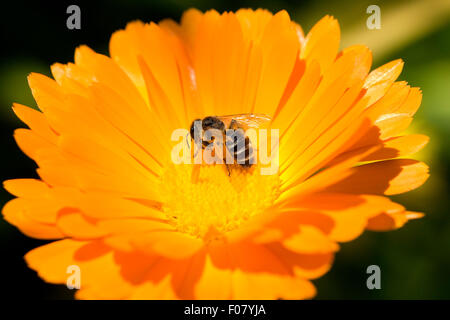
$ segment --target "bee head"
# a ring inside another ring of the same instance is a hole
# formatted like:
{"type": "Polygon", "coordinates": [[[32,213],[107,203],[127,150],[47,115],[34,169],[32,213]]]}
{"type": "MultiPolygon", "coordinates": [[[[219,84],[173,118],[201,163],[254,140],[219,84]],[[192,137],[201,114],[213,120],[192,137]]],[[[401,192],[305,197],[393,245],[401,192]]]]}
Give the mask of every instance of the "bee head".
{"type": "MultiPolygon", "coordinates": [[[[199,119],[195,119],[192,123],[190,128],[190,132],[191,138],[195,140],[195,133],[197,130],[197,137],[201,137],[202,128],[205,131],[209,129],[216,129],[221,131],[225,131],[225,126],[223,122],[224,121],[222,121],[216,117],[211,116],[207,116],[203,120],[199,119]]],[[[212,142],[210,141],[204,141],[207,142],[212,142]]]]}
{"type": "Polygon", "coordinates": [[[205,117],[202,121],[202,124],[203,130],[214,129],[221,130],[219,131],[223,131],[225,130],[225,126],[224,124],[219,118],[211,116],[207,116],[209,117],[205,117]]]}
{"type": "Polygon", "coordinates": [[[197,130],[197,137],[200,137],[201,133],[201,119],[195,119],[192,123],[190,129],[190,134],[192,139],[195,140],[195,133],[197,130]]]}

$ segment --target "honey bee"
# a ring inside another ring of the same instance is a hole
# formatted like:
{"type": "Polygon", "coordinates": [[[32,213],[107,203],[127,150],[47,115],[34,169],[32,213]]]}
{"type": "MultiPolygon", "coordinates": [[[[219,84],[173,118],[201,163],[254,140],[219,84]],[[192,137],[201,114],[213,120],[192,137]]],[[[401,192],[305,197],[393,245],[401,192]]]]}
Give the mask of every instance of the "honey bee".
{"type": "MultiPolygon", "coordinates": [[[[242,114],[219,116],[208,116],[202,119],[195,119],[190,126],[190,134],[191,138],[197,146],[203,149],[210,147],[213,144],[218,144],[214,137],[209,138],[202,135],[200,132],[212,129],[218,130],[222,135],[225,142],[225,146],[228,151],[233,157],[233,165],[239,165],[244,168],[250,168],[254,162],[254,158],[256,152],[251,140],[245,133],[247,129],[252,128],[256,129],[269,122],[271,118],[264,114],[255,114],[249,113],[247,114],[242,114]]],[[[229,163],[227,163],[225,153],[223,159],[228,171],[228,175],[230,175],[229,163]]]]}

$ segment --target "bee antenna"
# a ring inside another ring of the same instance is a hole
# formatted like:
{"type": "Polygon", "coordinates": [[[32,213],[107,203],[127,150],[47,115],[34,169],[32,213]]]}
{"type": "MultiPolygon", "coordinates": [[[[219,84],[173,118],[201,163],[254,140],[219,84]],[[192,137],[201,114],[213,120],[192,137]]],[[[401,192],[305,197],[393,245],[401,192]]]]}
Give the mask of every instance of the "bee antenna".
{"type": "MultiPolygon", "coordinates": [[[[188,141],[189,141],[188,135],[189,137],[190,133],[187,133],[186,138],[186,143],[189,149],[191,148],[191,147],[188,141]]],[[[199,150],[198,148],[194,155],[194,159],[196,157],[199,151],[199,150]]]]}
{"type": "Polygon", "coordinates": [[[189,140],[188,137],[190,135],[189,131],[186,136],[186,142],[188,147],[190,148],[190,146],[188,140],[189,140]]]}

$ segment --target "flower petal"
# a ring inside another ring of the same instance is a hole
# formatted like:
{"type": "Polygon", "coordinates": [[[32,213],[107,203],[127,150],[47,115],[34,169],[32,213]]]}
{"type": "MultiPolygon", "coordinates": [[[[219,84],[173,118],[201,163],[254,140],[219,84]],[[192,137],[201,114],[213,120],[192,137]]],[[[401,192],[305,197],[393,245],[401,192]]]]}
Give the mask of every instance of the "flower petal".
{"type": "Polygon", "coordinates": [[[29,208],[26,200],[19,198],[11,200],[4,206],[2,210],[3,218],[11,224],[15,226],[27,236],[36,238],[41,239],[59,239],[65,237],[56,226],[52,224],[48,224],[39,222],[35,220],[29,218],[26,212],[29,208]]]}
{"type": "Polygon", "coordinates": [[[307,35],[300,54],[300,58],[308,61],[308,62],[316,60],[320,66],[321,73],[324,74],[330,66],[338,53],[340,38],[340,29],[337,20],[330,16],[325,16],[318,22],[312,28],[307,35]]]}
{"type": "Polygon", "coordinates": [[[173,259],[183,259],[192,256],[204,246],[203,241],[199,239],[191,237],[185,234],[175,231],[155,231],[136,235],[136,236],[131,239],[132,245],[138,250],[149,253],[161,255],[173,259]]]}
{"type": "Polygon", "coordinates": [[[381,214],[371,218],[368,222],[367,229],[373,231],[389,231],[397,229],[403,226],[407,222],[412,219],[417,219],[423,217],[422,213],[406,211],[401,211],[403,212],[385,213],[381,214]]]}
{"type": "Polygon", "coordinates": [[[364,165],[354,168],[354,172],[350,176],[339,182],[326,188],[329,192],[337,192],[359,194],[363,193],[372,194],[380,194],[391,195],[403,193],[417,188],[423,184],[429,176],[428,167],[424,163],[413,160],[390,160],[364,165]]]}

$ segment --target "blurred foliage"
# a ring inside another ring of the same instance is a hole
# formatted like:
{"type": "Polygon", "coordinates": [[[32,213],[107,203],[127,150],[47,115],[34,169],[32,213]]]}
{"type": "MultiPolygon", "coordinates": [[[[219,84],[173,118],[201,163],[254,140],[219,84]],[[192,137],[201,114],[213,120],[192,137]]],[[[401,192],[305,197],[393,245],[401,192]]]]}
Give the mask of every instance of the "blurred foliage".
{"type": "MultiPolygon", "coordinates": [[[[31,57],[19,59],[12,59],[0,66],[0,106],[11,105],[12,101],[32,107],[37,107],[30,90],[29,89],[27,79],[28,74],[32,71],[48,75],[48,67],[42,62],[35,60],[31,57]]],[[[8,117],[12,115],[9,109],[2,107],[0,111],[2,117],[8,117]]],[[[13,117],[9,119],[16,120],[17,118],[13,117]]]]}
{"type": "MultiPolygon", "coordinates": [[[[206,1],[163,0],[159,1],[127,0],[111,2],[104,0],[95,2],[65,1],[53,2],[46,6],[41,2],[14,1],[3,4],[0,30],[3,49],[0,53],[0,106],[1,140],[3,152],[1,180],[20,177],[36,177],[35,164],[21,153],[12,138],[12,132],[19,124],[10,108],[14,101],[35,107],[25,76],[31,72],[49,73],[49,66],[54,62],[67,62],[73,60],[74,47],[85,43],[100,53],[108,53],[108,41],[111,33],[133,20],[154,21],[169,17],[178,20],[185,9],[194,7],[204,10],[214,8],[219,11],[236,10],[241,7],[266,8],[274,12],[285,8],[307,33],[317,20],[327,14],[334,15],[341,25],[343,46],[360,43],[368,45],[374,51],[374,68],[395,58],[403,58],[406,63],[401,79],[422,88],[424,96],[422,105],[410,130],[427,134],[432,138],[428,147],[416,156],[431,166],[431,177],[425,185],[417,190],[393,198],[411,210],[425,212],[426,218],[411,222],[398,231],[383,233],[367,232],[356,241],[344,244],[336,256],[335,264],[329,273],[316,281],[319,299],[450,299],[450,218],[447,211],[450,206],[450,139],[450,0],[349,1],[251,0],[238,1],[222,0],[206,1]],[[82,12],[82,29],[76,31],[65,28],[66,9],[69,4],[78,4],[82,12]],[[366,267],[372,264],[380,265],[382,274],[382,289],[370,291],[366,287],[366,267]],[[372,4],[380,5],[382,29],[369,31],[366,26],[366,7],[372,4]]],[[[25,265],[22,257],[29,250],[45,242],[27,238],[13,227],[0,219],[0,254],[2,258],[2,274],[12,275],[1,284],[11,297],[30,298],[71,298],[73,293],[64,287],[45,284],[25,265]]],[[[1,189],[0,194],[1,206],[12,197],[1,189]]]]}

